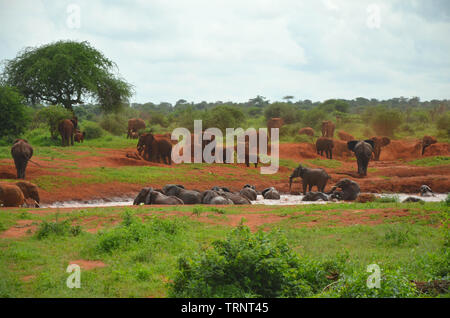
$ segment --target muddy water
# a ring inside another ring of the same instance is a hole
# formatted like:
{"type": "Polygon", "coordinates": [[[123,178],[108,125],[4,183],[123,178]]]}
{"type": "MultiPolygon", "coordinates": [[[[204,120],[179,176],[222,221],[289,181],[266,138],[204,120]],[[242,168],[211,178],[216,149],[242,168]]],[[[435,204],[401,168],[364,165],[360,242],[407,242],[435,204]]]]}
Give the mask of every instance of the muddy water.
{"type": "MultiPolygon", "coordinates": [[[[42,205],[43,208],[72,208],[95,207],[132,206],[134,198],[112,198],[104,200],[76,201],[56,202],[49,205],[42,205]]],[[[307,202],[301,201],[304,195],[281,195],[280,200],[266,200],[260,195],[258,195],[257,200],[252,202],[252,204],[275,205],[293,205],[316,204],[322,204],[333,203],[331,202],[317,201],[313,202],[309,201],[307,202]]],[[[400,203],[408,197],[416,197],[428,202],[437,202],[445,200],[448,194],[436,194],[432,197],[422,197],[418,195],[410,194],[399,193],[395,194],[373,194],[378,197],[397,197],[400,203]]]]}

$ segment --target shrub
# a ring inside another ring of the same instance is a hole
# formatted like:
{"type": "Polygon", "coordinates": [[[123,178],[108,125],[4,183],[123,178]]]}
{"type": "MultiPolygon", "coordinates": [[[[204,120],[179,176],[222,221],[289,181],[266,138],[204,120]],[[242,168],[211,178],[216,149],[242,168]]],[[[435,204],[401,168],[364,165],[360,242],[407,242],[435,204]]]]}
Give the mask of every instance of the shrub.
{"type": "Polygon", "coordinates": [[[73,117],[72,113],[61,105],[50,105],[52,106],[45,107],[38,111],[37,115],[37,120],[46,123],[49,128],[52,139],[57,139],[59,134],[58,130],[58,126],[61,120],[65,119],[69,119],[73,117]]]}
{"type": "Polygon", "coordinates": [[[385,107],[375,107],[373,108],[368,108],[364,113],[362,117],[365,121],[369,123],[372,128],[377,135],[393,136],[395,132],[402,123],[403,121],[401,112],[397,110],[393,109],[389,109],[385,107]]]}
{"type": "Polygon", "coordinates": [[[27,108],[24,103],[24,97],[15,89],[11,87],[5,86],[0,85],[0,110],[1,118],[0,133],[0,137],[9,136],[10,141],[23,133],[28,125],[29,119],[27,108]]]}
{"type": "Polygon", "coordinates": [[[380,288],[369,288],[367,285],[367,280],[370,274],[364,269],[360,269],[349,274],[344,274],[328,295],[329,296],[348,298],[380,298],[393,297],[397,298],[416,297],[418,293],[413,283],[405,276],[403,276],[399,270],[385,270],[381,269],[380,288]]]}
{"type": "Polygon", "coordinates": [[[276,232],[267,233],[260,231],[254,234],[250,232],[249,228],[241,225],[234,229],[225,240],[220,240],[213,242],[213,247],[191,257],[181,257],[178,261],[178,272],[173,282],[169,287],[169,297],[296,297],[309,296],[318,291],[329,283],[327,276],[331,272],[338,273],[342,267],[342,259],[337,258],[329,262],[323,263],[299,257],[288,245],[285,237],[280,235],[276,232]]]}
{"type": "Polygon", "coordinates": [[[70,233],[73,237],[79,235],[82,231],[80,225],[72,226],[71,225],[69,220],[60,221],[50,222],[44,221],[40,224],[36,234],[37,239],[41,239],[46,238],[52,235],[59,236],[66,236],[70,233]]]}
{"type": "Polygon", "coordinates": [[[447,137],[450,137],[450,111],[449,113],[448,111],[444,114],[437,120],[436,125],[437,129],[441,130],[446,132],[447,137]]]}
{"type": "Polygon", "coordinates": [[[104,131],[100,126],[100,125],[94,122],[84,122],[82,126],[82,131],[85,132],[85,137],[87,140],[100,138],[104,135],[104,131]]]}
{"type": "Polygon", "coordinates": [[[150,115],[150,124],[153,125],[159,125],[162,127],[168,127],[169,123],[166,117],[163,113],[159,112],[151,112],[150,115]]]}
{"type": "Polygon", "coordinates": [[[109,132],[114,135],[118,136],[123,134],[127,132],[128,126],[128,120],[123,115],[119,114],[106,114],[108,115],[104,115],[99,124],[105,130],[109,132]]]}

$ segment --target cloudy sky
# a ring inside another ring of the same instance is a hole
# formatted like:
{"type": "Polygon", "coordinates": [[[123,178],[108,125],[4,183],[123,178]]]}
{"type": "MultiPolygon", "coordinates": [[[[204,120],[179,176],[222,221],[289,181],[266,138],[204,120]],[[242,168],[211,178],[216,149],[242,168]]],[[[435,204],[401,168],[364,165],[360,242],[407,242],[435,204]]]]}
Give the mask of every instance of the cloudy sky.
{"type": "Polygon", "coordinates": [[[0,60],[13,58],[23,48],[66,39],[87,41],[117,63],[121,76],[135,86],[134,102],[174,102],[181,98],[191,101],[245,101],[259,94],[273,101],[291,94],[297,99],[325,100],[331,98],[355,98],[360,96],[383,99],[402,96],[409,97],[418,96],[423,100],[450,98],[450,0],[372,0],[368,1],[354,0],[236,0],[151,0],[121,1],[117,0],[83,1],[0,0],[0,60]]]}

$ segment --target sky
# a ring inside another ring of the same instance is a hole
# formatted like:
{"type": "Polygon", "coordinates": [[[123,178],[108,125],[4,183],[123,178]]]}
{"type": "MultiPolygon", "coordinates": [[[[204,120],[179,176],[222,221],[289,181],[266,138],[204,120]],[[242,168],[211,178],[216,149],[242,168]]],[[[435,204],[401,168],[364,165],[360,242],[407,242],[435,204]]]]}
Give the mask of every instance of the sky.
{"type": "Polygon", "coordinates": [[[294,96],[294,100],[322,101],[332,98],[352,99],[358,97],[385,99],[402,96],[407,97],[419,96],[421,100],[450,99],[450,1],[444,0],[273,0],[138,0],[132,1],[104,0],[94,1],[0,0],[0,61],[13,58],[26,47],[34,47],[60,40],[86,41],[116,63],[121,77],[133,85],[135,93],[131,102],[175,102],[180,99],[194,102],[209,101],[223,101],[244,102],[261,94],[271,101],[280,101],[286,95],[294,96]]]}

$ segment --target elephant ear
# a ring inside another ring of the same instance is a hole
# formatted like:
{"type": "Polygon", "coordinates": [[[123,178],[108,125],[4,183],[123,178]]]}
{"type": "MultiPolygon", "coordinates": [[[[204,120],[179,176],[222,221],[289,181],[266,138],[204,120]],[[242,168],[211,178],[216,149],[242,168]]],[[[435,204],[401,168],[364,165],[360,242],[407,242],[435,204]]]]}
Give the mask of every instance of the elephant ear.
{"type": "Polygon", "coordinates": [[[348,142],[347,143],[348,149],[352,151],[354,151],[354,149],[356,145],[358,142],[357,140],[353,140],[348,142]]]}
{"type": "Polygon", "coordinates": [[[380,145],[385,146],[386,146],[390,144],[391,140],[387,137],[383,137],[382,140],[382,144],[380,145]]]}
{"type": "Polygon", "coordinates": [[[365,140],[363,141],[371,145],[373,149],[375,146],[375,142],[373,140],[369,139],[367,140],[365,140]]]}

